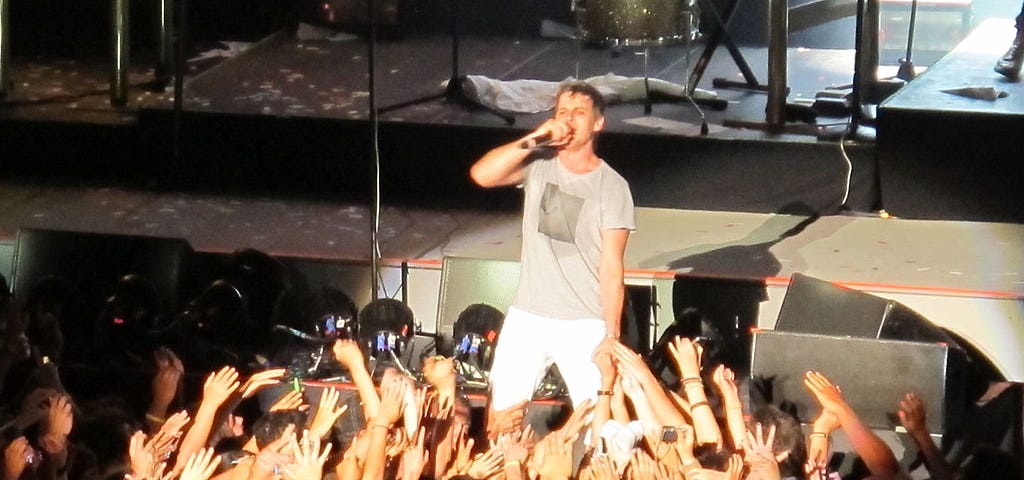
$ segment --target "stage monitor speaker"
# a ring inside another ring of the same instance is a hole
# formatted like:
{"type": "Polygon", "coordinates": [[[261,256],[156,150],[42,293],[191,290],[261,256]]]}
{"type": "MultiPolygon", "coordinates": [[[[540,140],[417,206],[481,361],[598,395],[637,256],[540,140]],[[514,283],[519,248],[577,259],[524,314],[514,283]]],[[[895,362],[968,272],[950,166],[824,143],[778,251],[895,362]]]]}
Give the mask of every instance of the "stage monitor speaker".
{"type": "Polygon", "coordinates": [[[514,297],[520,273],[520,262],[458,257],[445,257],[443,261],[437,322],[438,350],[449,356],[452,352],[452,341],[454,325],[460,313],[467,307],[473,304],[482,303],[492,306],[506,313],[514,297]]]}
{"type": "Polygon", "coordinates": [[[799,273],[794,273],[781,306],[775,330],[811,334],[933,342],[944,342],[955,345],[951,338],[918,313],[898,302],[841,286],[799,273]]]}
{"type": "Polygon", "coordinates": [[[186,240],[179,239],[32,229],[23,229],[18,231],[15,249],[12,286],[16,296],[23,299],[39,281],[49,276],[59,276],[69,283],[86,303],[86,311],[97,309],[120,278],[128,274],[139,274],[152,283],[160,300],[167,303],[160,306],[165,313],[178,305],[179,283],[192,250],[186,240]]]}
{"type": "MultiPolygon", "coordinates": [[[[775,331],[754,331],[751,375],[755,382],[766,381],[770,383],[772,404],[793,403],[800,422],[811,423],[820,410],[817,402],[803,384],[803,375],[808,371],[819,371],[841,388],[844,398],[866,425],[873,428],[890,429],[899,424],[897,416],[899,401],[906,393],[915,392],[925,403],[928,412],[927,423],[931,433],[940,433],[958,424],[963,415],[964,378],[962,358],[959,351],[946,344],[855,338],[775,331]]],[[[759,403],[758,396],[751,392],[752,403],[759,403]]]]}

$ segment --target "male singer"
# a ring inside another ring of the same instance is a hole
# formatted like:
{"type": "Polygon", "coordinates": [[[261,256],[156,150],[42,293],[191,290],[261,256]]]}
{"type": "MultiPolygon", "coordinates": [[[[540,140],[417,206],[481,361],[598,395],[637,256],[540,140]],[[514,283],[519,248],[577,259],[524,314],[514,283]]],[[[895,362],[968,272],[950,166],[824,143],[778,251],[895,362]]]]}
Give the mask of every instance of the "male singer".
{"type": "Polygon", "coordinates": [[[604,102],[599,90],[584,82],[570,82],[559,86],[554,116],[522,139],[492,149],[476,162],[469,172],[474,181],[484,187],[521,185],[525,196],[522,233],[521,273],[518,288],[503,325],[490,375],[492,410],[503,410],[530,398],[550,363],[556,363],[576,406],[586,398],[594,399],[601,387],[599,371],[590,357],[602,342],[618,339],[624,298],[623,257],[629,233],[635,229],[634,207],[628,183],[595,153],[594,144],[597,134],[605,127],[604,102]]]}

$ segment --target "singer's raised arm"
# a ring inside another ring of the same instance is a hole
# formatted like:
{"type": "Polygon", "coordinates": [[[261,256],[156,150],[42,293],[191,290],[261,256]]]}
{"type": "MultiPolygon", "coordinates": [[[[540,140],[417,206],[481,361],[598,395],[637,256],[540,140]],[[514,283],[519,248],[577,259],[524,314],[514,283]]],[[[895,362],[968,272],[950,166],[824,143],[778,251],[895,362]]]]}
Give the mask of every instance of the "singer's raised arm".
{"type": "Polygon", "coordinates": [[[570,125],[562,120],[549,119],[528,135],[509,143],[494,148],[474,163],[470,170],[470,176],[474,182],[483,187],[494,187],[520,185],[524,179],[523,169],[536,146],[558,146],[570,138],[572,130],[570,125]]]}

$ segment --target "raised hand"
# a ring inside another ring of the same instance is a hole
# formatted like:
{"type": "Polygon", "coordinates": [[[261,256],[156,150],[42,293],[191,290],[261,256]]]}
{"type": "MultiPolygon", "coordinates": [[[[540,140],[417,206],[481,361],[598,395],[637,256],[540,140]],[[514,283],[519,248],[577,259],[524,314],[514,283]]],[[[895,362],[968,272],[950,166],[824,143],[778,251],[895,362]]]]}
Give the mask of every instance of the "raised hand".
{"type": "Polygon", "coordinates": [[[502,470],[503,462],[503,457],[500,449],[495,446],[490,449],[486,452],[475,456],[467,469],[466,474],[475,479],[482,479],[490,477],[496,474],[502,470]]]}
{"type": "Polygon", "coordinates": [[[334,388],[323,389],[321,393],[319,404],[309,426],[309,432],[319,439],[328,435],[340,416],[346,412],[348,407],[347,405],[338,406],[340,396],[340,392],[334,388]]]}
{"type": "Polygon", "coordinates": [[[268,410],[272,412],[294,410],[300,410],[306,405],[301,391],[289,390],[274,402],[268,410]]]}
{"type": "Polygon", "coordinates": [[[289,443],[295,457],[294,463],[286,464],[283,468],[284,478],[291,480],[319,480],[323,474],[323,467],[328,457],[332,447],[331,443],[326,443],[321,451],[321,437],[307,430],[303,432],[301,441],[297,441],[293,435],[289,443]]]}
{"type": "Polygon", "coordinates": [[[591,456],[590,464],[581,471],[580,478],[583,480],[619,480],[620,477],[611,459],[605,454],[591,456]]]}
{"type": "Polygon", "coordinates": [[[363,353],[355,341],[348,339],[339,339],[333,345],[332,350],[336,359],[343,366],[350,370],[354,367],[358,367],[365,368],[365,359],[363,353]]]}
{"type": "Polygon", "coordinates": [[[926,408],[924,402],[915,394],[908,392],[900,402],[900,407],[898,414],[901,423],[911,435],[919,435],[923,434],[927,435],[926,414],[926,408]]]}
{"type": "Polygon", "coordinates": [[[539,442],[530,463],[530,468],[537,472],[541,480],[565,480],[570,478],[573,466],[572,457],[572,444],[577,439],[573,438],[568,442],[558,438],[555,434],[550,434],[539,442]]]}
{"type": "Polygon", "coordinates": [[[668,345],[668,350],[676,364],[682,378],[699,378],[701,369],[700,359],[703,351],[702,347],[688,338],[676,336],[668,345]]]}
{"type": "Polygon", "coordinates": [[[488,425],[487,430],[492,436],[496,434],[503,434],[509,432],[516,432],[521,431],[527,402],[525,400],[517,403],[506,409],[500,410],[492,410],[488,412],[488,425]]]}
{"type": "Polygon", "coordinates": [[[744,466],[743,458],[737,454],[732,454],[727,463],[727,467],[725,473],[725,480],[741,480],[744,466]]]}
{"type": "Polygon", "coordinates": [[[607,337],[598,346],[592,354],[592,360],[598,368],[603,379],[613,379],[617,374],[617,370],[614,361],[614,356],[613,352],[614,344],[618,342],[611,337],[607,337]]]}
{"type": "Polygon", "coordinates": [[[270,369],[255,373],[249,377],[239,390],[243,399],[247,399],[252,397],[260,390],[265,387],[279,384],[281,380],[286,374],[286,369],[282,368],[270,369]]]}
{"type": "Polygon", "coordinates": [[[237,390],[240,384],[238,380],[239,376],[237,371],[232,366],[226,366],[221,369],[210,374],[205,381],[203,389],[203,398],[202,402],[211,405],[220,406],[237,390]]]}
{"type": "Polygon", "coordinates": [[[805,373],[803,382],[825,411],[833,414],[840,419],[851,412],[849,405],[845,402],[840,388],[832,383],[828,378],[819,372],[811,371],[805,373]]]}
{"type": "Polygon", "coordinates": [[[181,431],[186,427],[191,420],[187,411],[188,410],[182,410],[173,414],[166,419],[160,427],[159,431],[170,437],[175,438],[179,436],[181,431]]]}
{"type": "Polygon", "coordinates": [[[469,437],[464,426],[458,424],[453,431],[453,459],[451,469],[452,474],[461,475],[466,474],[471,463],[472,453],[475,441],[469,437]]]}
{"type": "Polygon", "coordinates": [[[32,452],[32,448],[29,444],[28,440],[23,436],[21,436],[12,441],[6,448],[4,452],[3,475],[3,480],[16,480],[20,477],[26,468],[28,455],[32,452]]]}
{"type": "Polygon", "coordinates": [[[381,425],[390,426],[401,418],[406,391],[408,387],[407,383],[397,378],[395,378],[383,385],[382,384],[381,401],[377,416],[374,420],[374,422],[381,425]]]}
{"type": "Polygon", "coordinates": [[[160,461],[145,433],[141,430],[136,432],[130,437],[129,446],[129,452],[130,476],[134,479],[145,479],[150,477],[156,469],[160,461]]]}
{"type": "Polygon", "coordinates": [[[719,365],[712,371],[712,380],[723,396],[734,397],[739,398],[738,388],[735,382],[735,373],[729,368],[724,365],[719,365]]]}
{"type": "Polygon", "coordinates": [[[644,450],[640,448],[635,448],[630,458],[628,472],[628,478],[632,480],[669,480],[669,475],[663,464],[656,461],[644,450]]]}
{"type": "Polygon", "coordinates": [[[43,432],[40,436],[39,441],[43,450],[50,454],[54,454],[64,451],[67,446],[67,437],[73,426],[73,418],[72,407],[70,397],[63,395],[58,395],[51,398],[43,432]]]}
{"type": "Polygon", "coordinates": [[[747,431],[747,441],[745,447],[745,461],[750,467],[750,477],[764,480],[780,480],[780,473],[777,458],[773,450],[774,439],[777,428],[773,425],[764,433],[762,424],[757,423],[754,432],[747,431]]]}
{"type": "Polygon", "coordinates": [[[532,426],[528,424],[524,429],[517,431],[510,431],[500,434],[497,439],[496,444],[501,450],[502,455],[506,462],[525,462],[529,456],[531,448],[534,443],[532,426]]]}
{"type": "Polygon", "coordinates": [[[409,448],[405,450],[402,456],[400,470],[401,474],[399,478],[403,480],[419,480],[429,460],[429,453],[425,447],[426,427],[421,427],[418,431],[414,440],[411,444],[409,448]]]}
{"type": "Polygon", "coordinates": [[[572,442],[576,440],[583,429],[587,424],[595,405],[594,401],[590,399],[586,399],[575,407],[569,418],[566,421],[558,430],[552,433],[558,436],[556,437],[563,442],[572,442]]]}
{"type": "Polygon", "coordinates": [[[213,473],[215,472],[221,461],[221,455],[214,456],[214,448],[203,448],[189,457],[180,475],[179,480],[207,480],[212,477],[213,473]]]}
{"type": "Polygon", "coordinates": [[[168,348],[162,347],[154,351],[154,358],[156,365],[156,373],[151,381],[152,401],[153,406],[165,411],[171,405],[178,393],[180,384],[184,373],[184,367],[179,358],[168,348]]]}

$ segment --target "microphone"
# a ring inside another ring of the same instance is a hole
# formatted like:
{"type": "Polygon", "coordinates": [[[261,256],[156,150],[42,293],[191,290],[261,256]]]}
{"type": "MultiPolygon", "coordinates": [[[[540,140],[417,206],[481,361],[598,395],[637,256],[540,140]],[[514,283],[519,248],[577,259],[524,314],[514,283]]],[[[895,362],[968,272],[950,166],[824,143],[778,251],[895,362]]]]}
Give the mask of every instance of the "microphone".
{"type": "Polygon", "coordinates": [[[539,148],[547,146],[553,142],[552,133],[548,132],[537,137],[532,138],[524,140],[519,145],[521,149],[532,149],[539,148]]]}
{"type": "Polygon", "coordinates": [[[317,345],[328,345],[334,343],[334,338],[320,338],[313,336],[294,328],[278,324],[272,325],[272,330],[276,332],[281,332],[298,339],[317,345]]]}

